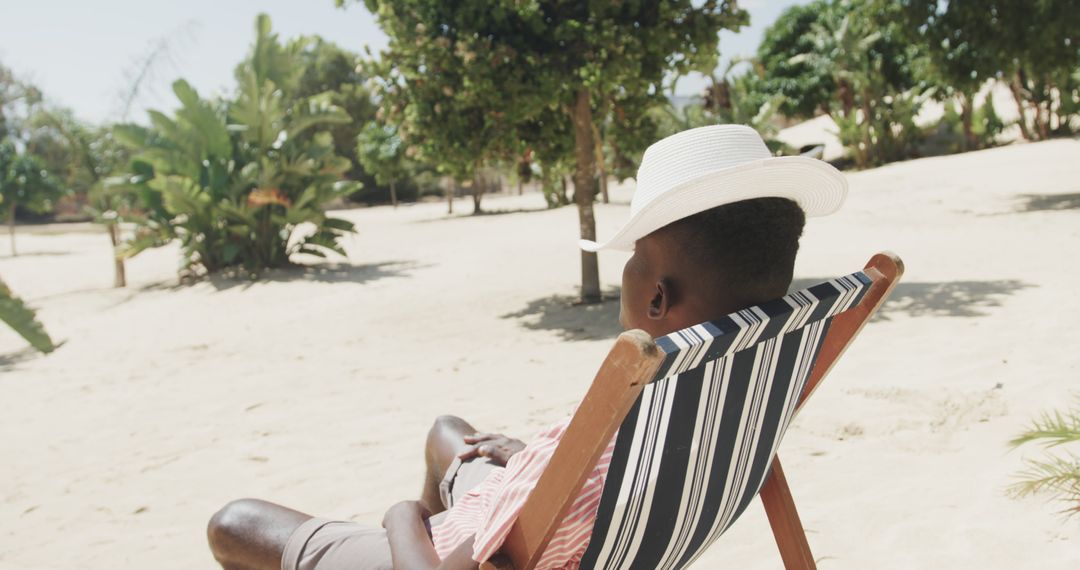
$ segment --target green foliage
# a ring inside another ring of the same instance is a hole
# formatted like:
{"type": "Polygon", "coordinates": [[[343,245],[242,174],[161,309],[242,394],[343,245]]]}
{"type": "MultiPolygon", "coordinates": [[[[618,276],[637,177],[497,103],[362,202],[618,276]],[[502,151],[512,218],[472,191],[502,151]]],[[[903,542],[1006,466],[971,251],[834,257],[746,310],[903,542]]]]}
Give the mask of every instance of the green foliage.
{"type": "MultiPolygon", "coordinates": [[[[960,152],[964,151],[969,144],[963,123],[962,111],[954,100],[947,100],[944,105],[944,112],[933,134],[919,148],[935,155],[960,152]]],[[[1005,125],[996,112],[992,99],[988,96],[982,105],[978,106],[972,114],[971,135],[974,139],[976,148],[986,148],[997,144],[997,137],[1005,130],[1005,125]]]]}
{"type": "Polygon", "coordinates": [[[135,153],[129,174],[112,181],[111,189],[135,195],[146,214],[135,241],[127,244],[127,256],[179,238],[188,270],[212,272],[233,266],[252,271],[289,264],[289,256],[299,252],[324,257],[327,251],[345,255],[337,240],[354,229],[350,222],[325,216],[324,205],[354,192],[359,184],[342,181],[342,176],[350,167],[349,160],[335,154],[334,139],[326,127],[349,122],[351,118],[326,95],[296,96],[303,69],[296,44],[282,45],[271,31],[269,18],[262,14],[256,22],[257,36],[248,59],[237,68],[238,91],[235,100],[215,101],[203,100],[187,82],[180,80],[172,86],[181,106],[172,117],[156,111],[149,112],[151,128],[125,124],[114,129],[115,136],[135,153]]]}
{"type": "Polygon", "coordinates": [[[10,69],[0,63],[0,140],[11,139],[22,139],[22,133],[25,126],[37,107],[42,103],[42,94],[34,85],[17,77],[10,69]]]}
{"type": "Polygon", "coordinates": [[[829,112],[831,102],[837,88],[831,68],[825,58],[797,58],[802,54],[814,53],[819,47],[819,28],[827,25],[828,18],[835,15],[828,0],[816,0],[806,5],[791,7],[784,11],[766,31],[758,48],[757,59],[764,71],[762,81],[756,88],[756,92],[781,95],[785,98],[779,110],[788,117],[811,118],[819,111],[829,112]]]}
{"type": "MultiPolygon", "coordinates": [[[[1025,460],[1026,469],[1016,475],[1019,480],[1009,487],[1009,494],[1018,497],[1045,494],[1060,500],[1066,503],[1065,512],[1070,515],[1080,514],[1080,456],[1071,451],[1062,451],[1056,454],[1046,451],[1042,458],[1025,460]]],[[[1029,443],[1041,444],[1045,448],[1055,448],[1080,443],[1080,406],[1075,406],[1070,410],[1045,413],[1021,434],[1009,442],[1009,446],[1016,447],[1029,443]]]]}
{"type": "Polygon", "coordinates": [[[17,148],[15,142],[10,140],[0,140],[0,205],[14,212],[16,206],[35,212],[44,212],[51,209],[53,201],[62,195],[64,189],[56,178],[46,170],[40,158],[17,148]]]}
{"type": "Polygon", "coordinates": [[[759,89],[778,92],[786,98],[780,109],[796,115],[808,116],[818,109],[826,110],[838,125],[841,142],[849,151],[857,166],[866,167],[908,157],[921,134],[913,122],[924,96],[915,72],[922,64],[922,53],[919,45],[905,41],[896,18],[897,4],[872,0],[820,0],[808,6],[790,8],[768,32],[758,54],[763,68],[759,89]]]}
{"type": "MultiPolygon", "coordinates": [[[[1009,85],[1019,106],[1026,108],[1028,117],[1020,121],[1021,130],[1026,138],[1041,139],[1051,135],[1053,130],[1065,134],[1071,132],[1070,121],[1080,106],[1080,87],[1073,77],[1080,66],[1080,11],[1073,3],[1056,0],[988,0],[976,3],[941,0],[904,0],[896,11],[908,40],[919,44],[928,57],[925,76],[946,95],[961,94],[969,100],[985,79],[997,77],[1009,85]],[[1051,120],[1056,115],[1057,127],[1051,120]]],[[[878,4],[895,5],[887,0],[875,0],[878,4]]]]}
{"type": "Polygon", "coordinates": [[[366,171],[374,176],[377,183],[381,185],[388,185],[397,181],[409,173],[404,145],[397,135],[396,128],[391,125],[382,125],[376,122],[371,122],[361,131],[356,143],[356,153],[361,164],[366,171]]]}
{"type": "MultiPolygon", "coordinates": [[[[16,209],[40,214],[51,209],[53,202],[65,192],[64,186],[49,168],[56,146],[53,141],[38,135],[35,120],[42,106],[41,92],[31,84],[16,77],[9,69],[0,64],[0,207],[6,211],[8,223],[13,225],[16,209]]],[[[14,254],[14,241],[11,248],[14,254]]]]}
{"type": "MultiPolygon", "coordinates": [[[[400,126],[399,134],[407,144],[416,146],[419,156],[460,180],[469,179],[480,164],[502,160],[511,162],[527,148],[533,148],[540,161],[573,158],[573,135],[569,113],[580,88],[590,90],[597,124],[613,123],[612,133],[631,133],[634,119],[663,100],[663,83],[668,74],[711,69],[716,59],[716,31],[738,27],[746,17],[723,2],[695,9],[689,1],[648,4],[570,4],[551,2],[476,1],[450,4],[433,0],[390,2],[371,0],[366,3],[390,38],[389,51],[372,67],[386,121],[400,126]]],[[[619,145],[628,149],[642,144],[620,139],[619,145]]]]}
{"type": "MultiPolygon", "coordinates": [[[[644,144],[632,118],[645,116],[647,108],[662,102],[666,81],[692,71],[709,71],[716,65],[719,30],[736,29],[747,22],[747,14],[728,1],[695,3],[690,0],[659,2],[566,2],[554,0],[469,0],[451,3],[438,0],[364,0],[389,38],[388,50],[371,67],[384,121],[398,126],[398,134],[407,145],[417,148],[418,157],[460,181],[470,179],[483,165],[516,164],[529,149],[550,166],[574,160],[575,200],[578,206],[581,238],[596,237],[592,206],[595,184],[596,152],[607,140],[624,158],[644,144]]],[[[600,300],[596,255],[583,252],[582,298],[590,302],[600,300]]]]}
{"type": "MultiPolygon", "coordinates": [[[[322,130],[330,132],[333,138],[335,154],[349,159],[351,164],[345,175],[348,179],[362,182],[366,186],[373,186],[374,176],[366,171],[356,156],[355,150],[357,138],[366,126],[374,121],[377,108],[365,84],[368,78],[361,72],[362,62],[361,57],[317,36],[293,39],[289,43],[290,49],[296,54],[302,72],[298,79],[293,96],[298,97],[325,96],[334,105],[347,113],[352,121],[324,126],[322,130]]],[[[304,136],[309,138],[315,135],[313,130],[304,136]]]]}
{"type": "Polygon", "coordinates": [[[6,284],[0,279],[0,320],[8,325],[17,333],[30,343],[32,347],[43,353],[48,353],[54,350],[56,346],[36,317],[35,313],[18,297],[14,296],[6,284]]]}

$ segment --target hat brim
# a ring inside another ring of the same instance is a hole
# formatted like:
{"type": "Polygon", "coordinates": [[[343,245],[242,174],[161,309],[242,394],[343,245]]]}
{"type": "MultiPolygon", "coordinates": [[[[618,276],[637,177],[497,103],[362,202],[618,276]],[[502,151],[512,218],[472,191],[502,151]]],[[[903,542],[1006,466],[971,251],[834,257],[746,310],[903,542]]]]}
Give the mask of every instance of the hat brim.
{"type": "Polygon", "coordinates": [[[821,160],[798,156],[772,157],[708,173],[666,191],[663,196],[653,201],[632,216],[609,241],[601,243],[581,239],[578,244],[584,251],[617,250],[632,251],[637,240],[675,221],[718,206],[750,199],[769,197],[787,198],[797,203],[808,216],[823,216],[835,212],[844,202],[848,187],[846,179],[835,167],[821,160]]]}

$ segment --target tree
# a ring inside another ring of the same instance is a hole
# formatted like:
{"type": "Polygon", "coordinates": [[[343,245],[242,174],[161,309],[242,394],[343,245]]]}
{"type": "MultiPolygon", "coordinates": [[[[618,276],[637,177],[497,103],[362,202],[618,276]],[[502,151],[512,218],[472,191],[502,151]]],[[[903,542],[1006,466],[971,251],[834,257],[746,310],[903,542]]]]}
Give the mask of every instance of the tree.
{"type": "MultiPolygon", "coordinates": [[[[524,2],[510,0],[445,3],[437,0],[364,0],[391,40],[377,70],[382,106],[388,121],[402,125],[399,132],[406,144],[419,146],[422,154],[459,179],[471,176],[482,164],[496,160],[512,162],[524,152],[519,130],[546,117],[545,124],[558,131],[556,123],[568,120],[574,168],[574,200],[578,210],[580,238],[595,239],[594,201],[597,158],[594,130],[621,102],[662,101],[665,81],[693,70],[707,71],[716,66],[718,31],[739,28],[748,17],[731,2],[710,0],[697,5],[689,0],[654,3],[569,3],[552,0],[524,2]]],[[[596,254],[581,251],[582,301],[597,302],[601,297],[596,254]]]]}
{"type": "MultiPolygon", "coordinates": [[[[1057,0],[989,0],[977,3],[936,0],[904,0],[898,13],[902,17],[907,35],[928,54],[930,76],[949,94],[956,93],[961,100],[964,128],[969,144],[976,142],[971,125],[972,95],[986,79],[1000,77],[1012,91],[1020,117],[1018,124],[1024,137],[1030,140],[1046,139],[1054,130],[1069,133],[1069,115],[1076,113],[1080,104],[1080,85],[1073,76],[1080,64],[1080,12],[1075,5],[1057,0]]],[[[893,4],[882,0],[875,0],[879,4],[893,4]]]]}
{"type": "Polygon", "coordinates": [[[128,256],[179,238],[187,267],[191,272],[212,272],[239,266],[250,272],[287,265],[293,252],[324,257],[327,251],[345,255],[337,240],[354,229],[350,222],[325,216],[324,204],[354,192],[358,184],[341,180],[351,163],[334,153],[333,137],[324,127],[349,122],[349,116],[325,95],[296,97],[297,83],[302,71],[294,48],[279,43],[267,16],[261,14],[256,21],[256,38],[250,54],[237,71],[239,86],[235,100],[207,101],[182,79],[172,85],[181,105],[173,117],[151,110],[151,128],[130,125],[116,126],[113,133],[135,153],[129,174],[113,183],[113,187],[137,195],[146,214],[136,240],[128,245],[128,256]]]}
{"type": "Polygon", "coordinates": [[[357,139],[356,148],[356,153],[361,164],[365,171],[373,175],[378,184],[389,186],[392,205],[396,208],[398,203],[396,183],[410,172],[406,163],[405,148],[395,129],[392,125],[381,125],[373,121],[363,129],[357,139]]]}
{"type": "MultiPolygon", "coordinates": [[[[365,83],[367,79],[361,70],[363,60],[360,56],[318,36],[307,36],[290,40],[288,49],[295,52],[302,70],[293,96],[300,98],[318,96],[327,97],[330,102],[347,113],[352,121],[324,126],[323,130],[330,132],[333,138],[335,153],[350,160],[351,166],[345,174],[348,179],[362,182],[366,186],[376,181],[373,174],[366,171],[356,155],[357,136],[374,120],[377,108],[365,83]]],[[[309,139],[315,135],[315,131],[309,131],[305,136],[309,139]]]]}
{"type": "Polygon", "coordinates": [[[17,210],[21,208],[36,212],[43,212],[51,208],[52,201],[62,193],[63,189],[55,178],[48,172],[40,159],[33,154],[31,119],[37,112],[42,102],[41,92],[30,83],[18,79],[12,71],[0,64],[0,207],[5,208],[11,243],[11,256],[18,255],[15,240],[15,224],[17,210]]]}
{"type": "Polygon", "coordinates": [[[45,163],[45,168],[61,181],[68,191],[85,199],[86,210],[94,220],[105,228],[110,240],[114,269],[114,287],[126,287],[126,271],[123,257],[119,250],[121,245],[120,224],[128,217],[134,216],[135,205],[130,196],[110,189],[106,183],[109,177],[123,169],[130,159],[130,152],[116,141],[110,128],[92,127],[80,122],[67,109],[47,108],[38,112],[33,119],[34,127],[31,145],[45,163]]]}
{"type": "Polygon", "coordinates": [[[20,207],[37,212],[44,212],[51,209],[52,201],[63,193],[63,188],[53,176],[46,171],[38,158],[24,151],[20,151],[12,140],[0,140],[0,203],[7,211],[7,220],[11,245],[11,256],[17,256],[15,224],[16,210],[20,207]]]}
{"type": "Polygon", "coordinates": [[[0,140],[12,138],[20,139],[26,122],[36,108],[42,101],[41,92],[33,85],[16,77],[10,69],[0,64],[0,140]]]}
{"type": "Polygon", "coordinates": [[[775,77],[791,78],[779,91],[790,101],[794,113],[805,113],[813,109],[825,109],[838,125],[841,142],[850,150],[857,166],[865,167],[906,157],[920,133],[913,123],[920,103],[922,89],[913,73],[922,56],[918,46],[905,42],[899,29],[896,4],[866,0],[820,0],[807,10],[796,7],[789,9],[796,17],[781,16],[777,26],[769,28],[757,55],[764,68],[765,88],[776,83],[775,77]]]}
{"type": "MultiPolygon", "coordinates": [[[[766,29],[757,53],[757,59],[764,71],[761,84],[757,89],[760,93],[784,95],[784,101],[779,111],[790,117],[811,118],[819,111],[829,112],[831,99],[837,95],[838,87],[827,65],[817,65],[828,62],[816,59],[798,58],[802,54],[813,53],[817,48],[817,32],[819,27],[824,25],[828,16],[829,0],[815,0],[807,5],[789,7],[766,29]]],[[[838,94],[848,99],[852,96],[847,89],[838,94]]]]}

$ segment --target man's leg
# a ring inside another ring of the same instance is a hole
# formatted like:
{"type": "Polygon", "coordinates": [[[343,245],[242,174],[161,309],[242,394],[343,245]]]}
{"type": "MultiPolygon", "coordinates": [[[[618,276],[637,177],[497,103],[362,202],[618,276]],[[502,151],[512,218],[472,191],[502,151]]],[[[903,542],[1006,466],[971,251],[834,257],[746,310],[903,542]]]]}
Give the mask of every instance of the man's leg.
{"type": "Polygon", "coordinates": [[[255,499],[241,499],[230,502],[211,518],[207,531],[211,550],[215,558],[225,570],[280,570],[283,551],[290,536],[300,525],[313,517],[306,514],[271,503],[255,499]]]}
{"type": "Polygon", "coordinates": [[[437,418],[429,431],[425,450],[426,474],[420,500],[424,503],[433,514],[446,510],[440,495],[439,486],[449,466],[458,455],[468,449],[469,445],[464,442],[464,436],[478,433],[476,429],[466,421],[456,416],[443,415],[437,418]]]}

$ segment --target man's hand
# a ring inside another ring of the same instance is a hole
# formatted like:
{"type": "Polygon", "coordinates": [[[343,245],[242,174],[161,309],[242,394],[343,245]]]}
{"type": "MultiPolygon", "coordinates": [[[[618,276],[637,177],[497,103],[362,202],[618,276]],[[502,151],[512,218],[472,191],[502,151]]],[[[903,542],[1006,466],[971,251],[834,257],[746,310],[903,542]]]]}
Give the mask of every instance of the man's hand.
{"type": "Polygon", "coordinates": [[[505,466],[511,457],[525,448],[525,444],[519,440],[507,437],[501,434],[476,433],[472,435],[464,436],[464,442],[471,445],[469,449],[459,454],[459,458],[464,461],[478,457],[485,457],[490,459],[492,463],[501,466],[505,466]]]}

